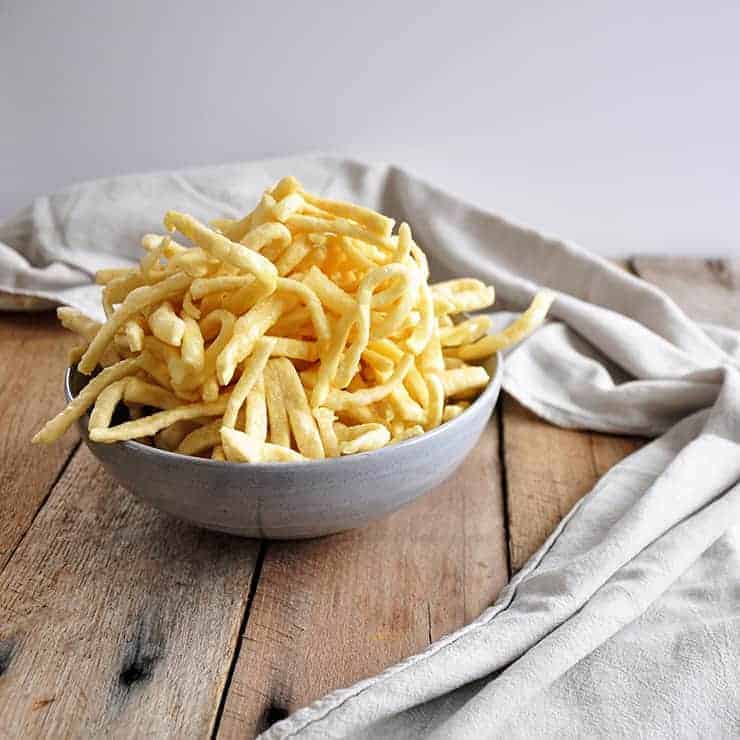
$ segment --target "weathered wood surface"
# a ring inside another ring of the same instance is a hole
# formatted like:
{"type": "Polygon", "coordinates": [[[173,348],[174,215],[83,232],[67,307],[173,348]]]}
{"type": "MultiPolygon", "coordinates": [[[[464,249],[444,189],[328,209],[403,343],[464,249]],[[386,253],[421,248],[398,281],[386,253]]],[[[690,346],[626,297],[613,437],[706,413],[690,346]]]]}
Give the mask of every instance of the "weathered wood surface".
{"type": "MultiPolygon", "coordinates": [[[[512,573],[518,570],[546,539],[561,519],[611,467],[643,444],[644,440],[556,428],[540,420],[510,397],[504,396],[502,406],[504,463],[506,473],[509,544],[512,573]]],[[[641,257],[618,264],[663,289],[693,318],[740,328],[740,261],[641,257]]]]}
{"type": "Polygon", "coordinates": [[[730,327],[740,328],[740,259],[695,259],[656,257],[638,257],[631,260],[633,269],[639,276],[663,289],[695,320],[719,324],[730,327]]]}
{"type": "Polygon", "coordinates": [[[503,398],[503,445],[506,474],[509,544],[512,572],[518,571],[552,532],[565,514],[579,501],[610,468],[639,447],[642,442],[638,439],[556,428],[539,419],[510,396],[503,398]]]}
{"type": "MultiPolygon", "coordinates": [[[[581,431],[560,429],[541,420],[507,394],[503,394],[501,402],[503,464],[506,474],[506,491],[509,557],[512,574],[519,570],[544,542],[560,521],[584,495],[590,491],[601,476],[615,464],[640,446],[639,440],[581,431]]],[[[631,264],[626,260],[615,260],[615,265],[632,273],[631,264]]]]}
{"type": "Polygon", "coordinates": [[[43,424],[52,412],[63,404],[62,381],[69,348],[75,343],[74,336],[61,331],[53,313],[38,314],[0,313],[0,483],[0,572],[20,542],[70,455],[78,443],[77,431],[71,430],[53,447],[30,446],[29,439],[43,424]]]}
{"type": "Polygon", "coordinates": [[[85,447],[77,452],[0,577],[0,737],[19,738],[127,736],[132,737],[206,737],[212,730],[240,630],[259,543],[202,531],[145,507],[114,483],[85,447]]]}
{"type": "Polygon", "coordinates": [[[687,314],[696,320],[719,324],[740,329],[740,259],[694,259],[659,257],[637,257],[631,261],[634,271],[641,277],[665,290],[687,314]]]}
{"type": "Polygon", "coordinates": [[[229,738],[251,737],[276,720],[332,690],[373,674],[420,650],[443,635],[465,624],[491,603],[508,578],[497,421],[494,416],[464,469],[434,492],[363,530],[306,542],[267,543],[264,561],[226,702],[218,736],[229,738]]]}
{"type": "MultiPolygon", "coordinates": [[[[74,432],[57,446],[43,449],[28,446],[29,435],[61,404],[61,377],[70,340],[56,328],[52,314],[0,315],[0,340],[5,361],[0,364],[0,409],[5,423],[0,445],[0,737],[146,736],[151,737],[247,737],[320,695],[381,670],[473,618],[494,599],[501,586],[550,533],[560,519],[608,468],[641,443],[637,440],[556,429],[540,421],[508,397],[469,462],[447,485],[364,530],[306,542],[259,543],[203,532],[144,507],[111,481],[84,448],[76,452],[74,432]]],[[[640,258],[631,263],[638,273],[666,289],[696,318],[738,325],[736,265],[640,258]]]]}

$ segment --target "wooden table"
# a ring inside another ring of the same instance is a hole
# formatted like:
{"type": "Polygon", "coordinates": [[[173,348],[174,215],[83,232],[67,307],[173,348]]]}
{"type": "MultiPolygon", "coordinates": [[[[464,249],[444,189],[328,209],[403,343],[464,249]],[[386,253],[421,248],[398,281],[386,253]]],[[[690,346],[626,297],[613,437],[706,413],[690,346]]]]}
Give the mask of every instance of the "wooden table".
{"type": "MultiPolygon", "coordinates": [[[[115,484],[81,444],[73,429],[54,447],[30,447],[29,437],[61,403],[66,351],[74,340],[59,329],[52,313],[0,316],[0,737],[142,736],[247,738],[325,693],[382,670],[477,616],[582,495],[613,465],[640,445],[640,440],[558,429],[542,422],[505,395],[476,450],[454,479],[402,510],[360,531],[304,542],[261,542],[201,531],[148,508],[115,484]]],[[[740,263],[638,259],[625,266],[668,290],[694,317],[737,324],[740,313],[740,263]]]]}

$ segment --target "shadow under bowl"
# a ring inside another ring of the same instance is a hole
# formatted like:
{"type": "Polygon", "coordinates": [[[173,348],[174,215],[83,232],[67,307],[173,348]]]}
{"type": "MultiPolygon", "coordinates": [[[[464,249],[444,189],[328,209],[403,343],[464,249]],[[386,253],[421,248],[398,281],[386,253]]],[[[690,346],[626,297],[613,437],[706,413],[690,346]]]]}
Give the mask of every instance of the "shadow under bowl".
{"type": "MultiPolygon", "coordinates": [[[[79,420],[80,433],[90,450],[114,479],[140,499],[158,509],[205,528],[248,537],[283,539],[309,538],[361,527],[405,505],[449,478],[476,445],[495,406],[501,387],[503,360],[498,354],[486,366],[492,378],[479,397],[459,416],[420,436],[370,452],[323,460],[294,463],[241,464],[198,458],[165,451],[134,441],[105,444],[92,442],[87,433],[88,415],[79,420]]],[[[65,376],[65,393],[69,402],[90,379],[70,367],[65,376]]]]}

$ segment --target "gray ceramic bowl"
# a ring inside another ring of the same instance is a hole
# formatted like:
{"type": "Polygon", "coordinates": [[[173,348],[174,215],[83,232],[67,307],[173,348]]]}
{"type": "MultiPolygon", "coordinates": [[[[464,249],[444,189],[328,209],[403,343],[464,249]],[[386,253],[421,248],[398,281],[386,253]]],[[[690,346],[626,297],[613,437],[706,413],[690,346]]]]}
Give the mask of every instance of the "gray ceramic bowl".
{"type": "MultiPolygon", "coordinates": [[[[325,460],[296,463],[241,464],[190,457],[157,449],[137,442],[91,443],[87,434],[87,416],[79,420],[80,432],[91,451],[116,480],[140,499],[161,510],[205,528],[251,537],[290,539],[313,537],[360,527],[397,509],[443,482],[457,469],[476,444],[492,412],[499,394],[502,375],[502,359],[500,355],[490,361],[491,381],[474,403],[458,417],[423,435],[376,451],[325,460]]],[[[65,392],[69,401],[85,384],[88,378],[69,368],[66,375],[65,392]]]]}

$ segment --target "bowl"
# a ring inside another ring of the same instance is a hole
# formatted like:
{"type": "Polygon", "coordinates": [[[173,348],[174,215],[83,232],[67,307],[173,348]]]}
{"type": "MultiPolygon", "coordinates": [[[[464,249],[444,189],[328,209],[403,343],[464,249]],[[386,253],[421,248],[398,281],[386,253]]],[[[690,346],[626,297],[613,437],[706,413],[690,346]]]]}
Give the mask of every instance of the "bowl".
{"type": "MultiPolygon", "coordinates": [[[[449,478],[476,445],[493,410],[500,391],[503,363],[499,354],[486,365],[492,378],[479,397],[459,416],[422,435],[375,451],[322,460],[293,463],[239,464],[187,456],[162,450],[134,441],[105,444],[91,442],[87,432],[88,415],[79,420],[80,433],[91,451],[113,478],[141,500],[156,508],[201,527],[248,537],[280,539],[301,539],[329,534],[360,527],[405,505],[449,478]]],[[[70,368],[65,378],[65,392],[69,402],[90,379],[70,368]]]]}

